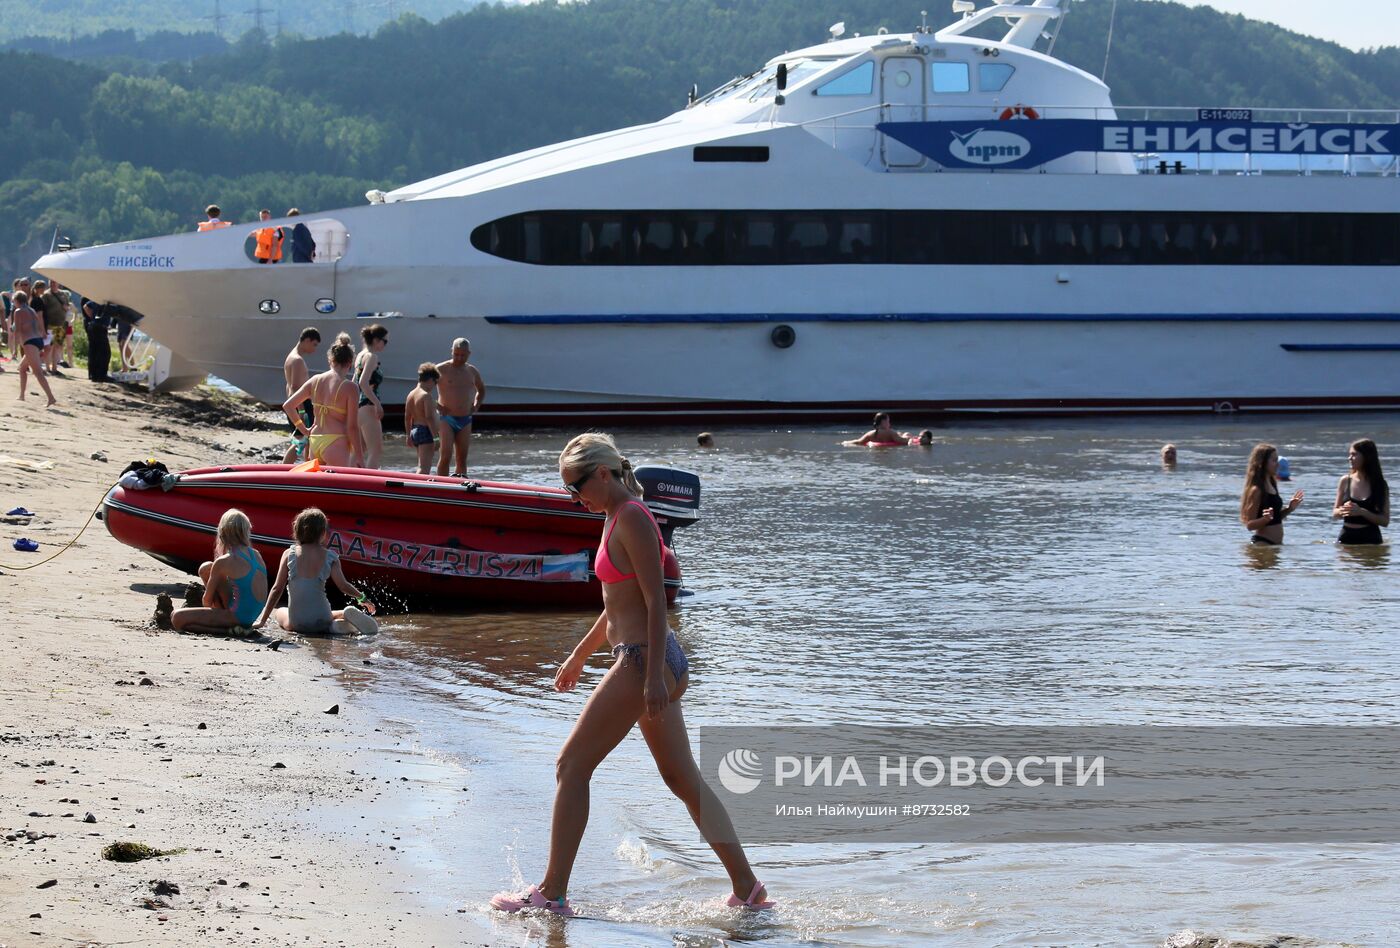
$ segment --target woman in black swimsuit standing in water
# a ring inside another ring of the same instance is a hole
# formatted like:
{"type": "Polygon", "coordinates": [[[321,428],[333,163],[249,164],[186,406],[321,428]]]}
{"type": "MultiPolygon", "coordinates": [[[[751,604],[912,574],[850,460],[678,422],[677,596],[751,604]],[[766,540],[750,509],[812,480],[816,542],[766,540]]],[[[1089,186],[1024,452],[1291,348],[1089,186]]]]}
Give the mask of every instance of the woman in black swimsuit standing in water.
{"type": "Polygon", "coordinates": [[[1362,439],[1351,443],[1348,455],[1351,471],[1339,480],[1333,518],[1343,518],[1343,523],[1338,542],[1344,544],[1379,544],[1383,542],[1381,527],[1388,527],[1390,516],[1388,485],[1383,475],[1376,445],[1371,439],[1362,439]]]}
{"type": "Polygon", "coordinates": [[[1295,511],[1303,499],[1303,491],[1297,491],[1286,506],[1282,502],[1277,483],[1278,467],[1278,453],[1276,447],[1267,443],[1260,443],[1252,450],[1248,464],[1240,511],[1240,520],[1253,534],[1251,543],[1279,546],[1283,540],[1283,519],[1295,511]]]}

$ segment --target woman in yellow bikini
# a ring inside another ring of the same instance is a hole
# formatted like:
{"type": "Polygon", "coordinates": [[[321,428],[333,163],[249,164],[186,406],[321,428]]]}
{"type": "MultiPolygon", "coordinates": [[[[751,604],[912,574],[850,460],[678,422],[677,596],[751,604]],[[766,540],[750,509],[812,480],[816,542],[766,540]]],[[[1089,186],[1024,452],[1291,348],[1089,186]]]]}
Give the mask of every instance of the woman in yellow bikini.
{"type": "Polygon", "coordinates": [[[358,421],[359,387],[347,377],[354,360],[354,350],[349,344],[338,339],[328,352],[329,370],[310,378],[283,403],[284,411],[300,434],[309,437],[309,457],[325,465],[356,466],[362,454],[358,421]],[[308,399],[313,402],[315,424],[309,431],[295,409],[308,399]]]}

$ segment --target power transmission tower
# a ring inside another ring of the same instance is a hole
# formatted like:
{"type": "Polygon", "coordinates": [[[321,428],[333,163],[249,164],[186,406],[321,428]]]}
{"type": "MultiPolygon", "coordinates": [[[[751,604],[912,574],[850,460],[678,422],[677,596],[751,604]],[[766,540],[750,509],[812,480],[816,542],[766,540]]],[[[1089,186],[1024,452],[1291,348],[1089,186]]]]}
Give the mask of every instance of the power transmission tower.
{"type": "Polygon", "coordinates": [[[223,23],[227,17],[221,11],[220,0],[214,0],[214,14],[202,17],[201,19],[213,21],[215,34],[222,39],[223,31],[223,23]]]}
{"type": "Polygon", "coordinates": [[[256,0],[254,7],[244,12],[254,15],[254,28],[260,34],[264,34],[263,23],[263,14],[269,12],[274,12],[269,8],[262,6],[261,0],[256,0]]]}

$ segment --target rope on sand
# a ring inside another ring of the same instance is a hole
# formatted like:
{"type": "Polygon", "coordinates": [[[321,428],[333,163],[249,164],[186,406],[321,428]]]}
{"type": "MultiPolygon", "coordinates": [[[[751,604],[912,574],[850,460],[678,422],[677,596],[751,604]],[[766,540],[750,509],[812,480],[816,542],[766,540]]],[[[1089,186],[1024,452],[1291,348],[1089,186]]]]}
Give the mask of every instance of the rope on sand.
{"type": "Polygon", "coordinates": [[[57,551],[36,562],[25,565],[12,565],[0,563],[0,569],[11,570],[18,572],[33,569],[56,558],[74,546],[92,522],[96,515],[103,505],[108,494],[116,483],[103,490],[101,498],[93,509],[76,535],[57,551]]]}

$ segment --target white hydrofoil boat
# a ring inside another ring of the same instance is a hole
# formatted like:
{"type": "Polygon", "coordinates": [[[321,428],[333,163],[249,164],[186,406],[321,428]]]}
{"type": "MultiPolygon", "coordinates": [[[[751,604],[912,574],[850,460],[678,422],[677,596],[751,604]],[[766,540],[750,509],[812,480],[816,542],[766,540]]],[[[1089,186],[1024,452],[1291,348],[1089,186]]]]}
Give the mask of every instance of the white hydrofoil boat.
{"type": "Polygon", "coordinates": [[[374,320],[391,328],[383,400],[401,402],[424,358],[446,359],[452,338],[469,336],[490,390],[484,420],[526,422],[828,417],[879,408],[918,413],[953,411],[1067,412],[1400,407],[1400,114],[1235,108],[1117,109],[1101,80],[1035,49],[1065,15],[1061,0],[968,9],[949,27],[833,40],[782,55],[660,120],[497,159],[379,194],[366,205],[304,217],[318,248],[313,262],[256,263],[252,232],[290,219],[48,254],[37,271],[140,314],[140,328],[182,356],[270,403],[283,399],[282,360],[304,326],[316,325],[326,338],[374,320]],[[1010,23],[999,42],[973,36],[978,26],[1010,23]]]}

